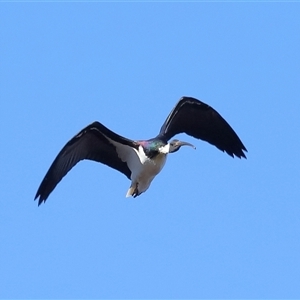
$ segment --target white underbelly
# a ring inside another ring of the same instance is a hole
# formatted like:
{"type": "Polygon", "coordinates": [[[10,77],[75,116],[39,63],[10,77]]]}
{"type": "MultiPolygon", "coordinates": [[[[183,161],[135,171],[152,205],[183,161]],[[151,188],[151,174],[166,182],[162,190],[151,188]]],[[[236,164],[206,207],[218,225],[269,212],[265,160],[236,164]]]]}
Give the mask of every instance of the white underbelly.
{"type": "Polygon", "coordinates": [[[158,154],[154,159],[150,160],[150,159],[145,161],[141,166],[140,175],[139,173],[138,177],[142,177],[146,176],[150,177],[154,177],[161,171],[165,164],[166,160],[166,154],[158,154]]]}
{"type": "MultiPolygon", "coordinates": [[[[155,176],[161,171],[165,164],[167,156],[167,154],[161,153],[157,154],[153,159],[149,159],[145,154],[142,146],[139,146],[138,150],[129,146],[118,143],[108,138],[111,143],[116,146],[116,150],[120,159],[124,162],[126,162],[131,172],[131,187],[133,188],[133,192],[137,188],[139,194],[147,190],[155,176]]],[[[130,194],[127,193],[127,195],[132,195],[130,194]]]]}
{"type": "Polygon", "coordinates": [[[141,193],[147,190],[155,176],[161,171],[164,166],[166,161],[167,155],[162,153],[157,155],[154,159],[150,160],[150,159],[145,160],[143,164],[140,164],[140,168],[136,172],[132,172],[131,178],[132,182],[134,182],[138,183],[138,189],[140,193],[141,193]]]}

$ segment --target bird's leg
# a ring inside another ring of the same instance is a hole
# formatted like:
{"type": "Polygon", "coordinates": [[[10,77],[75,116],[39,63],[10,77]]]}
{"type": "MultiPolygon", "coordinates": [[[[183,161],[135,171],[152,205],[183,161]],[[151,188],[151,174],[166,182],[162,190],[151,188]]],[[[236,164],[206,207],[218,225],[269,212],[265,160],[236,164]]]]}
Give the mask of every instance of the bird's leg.
{"type": "Polygon", "coordinates": [[[126,195],[126,197],[128,197],[133,196],[134,198],[138,196],[140,194],[138,190],[138,184],[139,183],[136,182],[132,183],[126,195]]]}
{"type": "Polygon", "coordinates": [[[138,187],[138,183],[137,182],[133,193],[132,195],[135,199],[139,194],[138,187]]]}

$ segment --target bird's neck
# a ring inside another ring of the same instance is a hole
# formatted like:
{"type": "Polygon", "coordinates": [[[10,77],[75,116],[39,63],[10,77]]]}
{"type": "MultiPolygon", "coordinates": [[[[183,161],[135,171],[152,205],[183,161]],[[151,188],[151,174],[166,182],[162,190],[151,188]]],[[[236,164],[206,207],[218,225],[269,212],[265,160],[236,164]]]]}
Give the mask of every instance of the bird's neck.
{"type": "Polygon", "coordinates": [[[141,142],[140,144],[143,148],[143,150],[146,156],[151,159],[155,158],[157,155],[162,154],[160,153],[167,154],[168,153],[168,149],[169,145],[163,145],[165,144],[161,141],[148,141],[144,142],[141,142]]]}
{"type": "Polygon", "coordinates": [[[170,144],[169,143],[165,145],[160,147],[158,150],[159,150],[159,153],[168,154],[170,151],[170,144]]]}
{"type": "Polygon", "coordinates": [[[159,154],[161,153],[156,149],[149,148],[145,148],[143,147],[144,152],[146,156],[150,159],[156,158],[155,157],[159,154]]]}

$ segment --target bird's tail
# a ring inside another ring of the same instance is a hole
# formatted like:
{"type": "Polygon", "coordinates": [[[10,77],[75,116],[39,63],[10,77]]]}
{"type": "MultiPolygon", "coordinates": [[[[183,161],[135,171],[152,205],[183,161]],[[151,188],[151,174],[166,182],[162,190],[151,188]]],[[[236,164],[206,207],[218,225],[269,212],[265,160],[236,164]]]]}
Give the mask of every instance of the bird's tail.
{"type": "Polygon", "coordinates": [[[132,183],[130,187],[127,192],[126,197],[126,198],[131,196],[135,197],[139,195],[138,186],[138,184],[136,183],[132,183]]]}
{"type": "Polygon", "coordinates": [[[133,195],[135,189],[132,185],[128,190],[126,195],[126,199],[127,198],[133,195]]]}

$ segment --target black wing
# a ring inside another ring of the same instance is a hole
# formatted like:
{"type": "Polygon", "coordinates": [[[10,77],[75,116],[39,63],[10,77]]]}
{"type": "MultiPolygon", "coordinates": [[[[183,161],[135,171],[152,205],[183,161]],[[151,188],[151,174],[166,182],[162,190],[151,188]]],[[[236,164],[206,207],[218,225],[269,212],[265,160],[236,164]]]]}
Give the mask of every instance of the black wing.
{"type": "Polygon", "coordinates": [[[82,130],[65,145],[59,153],[50,167],[39,187],[35,197],[36,200],[39,196],[39,206],[44,200],[44,203],[50,194],[65,175],[80,161],[84,159],[93,160],[107,165],[119,171],[125,175],[130,179],[131,172],[126,163],[119,158],[114,145],[110,143],[106,136],[117,143],[129,146],[136,146],[135,142],[118,135],[107,128],[99,122],[94,122],[82,130]]]}
{"type": "Polygon", "coordinates": [[[236,156],[240,158],[242,157],[246,158],[246,157],[243,151],[247,151],[245,147],[237,135],[231,127],[222,117],[218,112],[208,105],[194,98],[188,97],[182,97],[167,118],[161,128],[159,135],[162,138],[168,140],[178,133],[185,133],[199,139],[206,141],[215,146],[222,151],[224,151],[232,157],[236,156]]]}

